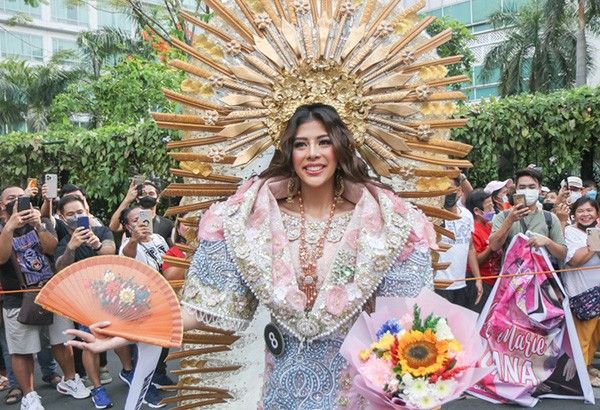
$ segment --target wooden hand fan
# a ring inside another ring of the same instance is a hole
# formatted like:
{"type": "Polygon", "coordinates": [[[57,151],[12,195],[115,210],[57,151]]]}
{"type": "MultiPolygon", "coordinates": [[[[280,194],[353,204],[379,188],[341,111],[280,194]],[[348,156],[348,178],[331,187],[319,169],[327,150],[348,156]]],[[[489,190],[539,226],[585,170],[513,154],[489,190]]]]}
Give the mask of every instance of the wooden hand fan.
{"type": "Polygon", "coordinates": [[[87,326],[99,321],[109,320],[112,324],[98,331],[103,334],[122,337],[127,339],[165,347],[179,347],[182,341],[183,329],[180,306],[173,290],[163,276],[148,266],[134,259],[120,256],[99,256],[80,261],[64,269],[53,277],[42,289],[36,299],[36,303],[48,310],[87,326]]]}

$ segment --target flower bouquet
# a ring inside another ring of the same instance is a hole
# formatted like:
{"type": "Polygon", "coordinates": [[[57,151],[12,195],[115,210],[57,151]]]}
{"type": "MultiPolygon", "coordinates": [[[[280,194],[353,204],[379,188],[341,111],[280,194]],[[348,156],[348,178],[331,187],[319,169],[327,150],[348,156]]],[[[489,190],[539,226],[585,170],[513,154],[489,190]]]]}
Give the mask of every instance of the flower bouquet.
{"type": "Polygon", "coordinates": [[[352,368],[352,386],[344,400],[349,404],[356,400],[367,400],[372,408],[421,409],[436,408],[456,398],[490,372],[492,369],[479,367],[478,362],[484,351],[484,345],[476,329],[477,313],[450,303],[430,290],[423,290],[417,298],[377,298],[375,312],[370,315],[363,312],[348,334],[340,350],[352,368]]]}

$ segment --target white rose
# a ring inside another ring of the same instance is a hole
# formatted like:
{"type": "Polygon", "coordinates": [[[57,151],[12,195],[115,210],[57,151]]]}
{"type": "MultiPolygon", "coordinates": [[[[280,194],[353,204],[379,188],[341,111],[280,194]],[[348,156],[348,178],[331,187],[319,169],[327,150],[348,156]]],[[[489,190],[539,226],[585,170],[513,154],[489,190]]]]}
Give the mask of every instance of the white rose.
{"type": "Polygon", "coordinates": [[[455,339],[455,338],[450,328],[447,323],[447,321],[443,318],[441,318],[438,322],[435,329],[435,334],[438,339],[443,340],[450,340],[455,339]]]}

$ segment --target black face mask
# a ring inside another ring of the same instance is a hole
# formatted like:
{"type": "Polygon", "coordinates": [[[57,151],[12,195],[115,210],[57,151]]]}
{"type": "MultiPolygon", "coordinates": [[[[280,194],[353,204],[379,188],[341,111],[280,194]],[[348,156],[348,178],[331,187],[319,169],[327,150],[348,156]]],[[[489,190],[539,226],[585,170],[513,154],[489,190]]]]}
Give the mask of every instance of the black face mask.
{"type": "Polygon", "coordinates": [[[543,210],[548,211],[552,211],[553,207],[554,209],[554,204],[552,203],[544,203],[542,204],[543,210]]]}
{"type": "Polygon", "coordinates": [[[584,231],[588,229],[589,228],[593,228],[597,226],[597,221],[594,221],[594,222],[588,225],[582,225],[578,223],[577,224],[578,228],[584,231]]]}
{"type": "Polygon", "coordinates": [[[457,193],[451,193],[453,194],[446,195],[445,198],[444,204],[444,208],[448,209],[453,208],[456,204],[458,200],[457,193]]]}
{"type": "Polygon", "coordinates": [[[157,198],[156,198],[149,196],[145,196],[138,199],[138,201],[139,205],[144,209],[150,209],[156,206],[157,204],[157,198]]]}

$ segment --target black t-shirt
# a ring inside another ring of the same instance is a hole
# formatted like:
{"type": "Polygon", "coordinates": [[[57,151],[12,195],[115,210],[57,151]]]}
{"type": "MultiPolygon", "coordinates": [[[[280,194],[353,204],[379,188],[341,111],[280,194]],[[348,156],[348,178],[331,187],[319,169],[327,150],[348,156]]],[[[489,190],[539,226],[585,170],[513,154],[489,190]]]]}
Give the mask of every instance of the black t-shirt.
{"type": "MultiPolygon", "coordinates": [[[[17,290],[21,288],[21,282],[19,279],[19,270],[16,269],[13,263],[14,251],[13,247],[13,256],[4,264],[0,265],[0,281],[3,290],[17,290]]],[[[21,306],[22,295],[18,294],[5,294],[3,297],[3,307],[7,309],[18,308],[21,306]]],[[[34,231],[32,227],[28,225],[15,231],[13,235],[13,239],[17,239],[29,234],[34,231]]],[[[48,219],[42,217],[42,222],[45,227],[51,234],[56,235],[51,223],[48,219]]],[[[50,262],[49,258],[45,255],[46,259],[53,270],[53,266],[50,262]]],[[[4,225],[0,224],[0,231],[3,229],[4,225]]]]}
{"type": "Polygon", "coordinates": [[[169,245],[172,245],[171,240],[171,235],[174,228],[174,223],[169,219],[156,215],[153,221],[153,232],[162,236],[169,245]]]}
{"type": "MultiPolygon", "coordinates": [[[[75,250],[74,261],[75,262],[98,255],[91,247],[86,244],[84,244],[75,250]]],[[[100,226],[98,227],[91,227],[92,232],[99,238],[100,242],[103,242],[107,240],[114,241],[114,237],[110,229],[104,226],[100,226]]],[[[65,253],[68,244],[71,238],[71,233],[67,231],[67,234],[60,239],[54,254],[55,261],[56,260],[65,253]]]]}

